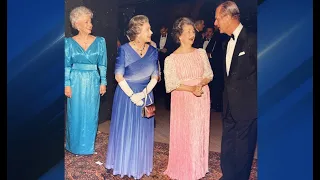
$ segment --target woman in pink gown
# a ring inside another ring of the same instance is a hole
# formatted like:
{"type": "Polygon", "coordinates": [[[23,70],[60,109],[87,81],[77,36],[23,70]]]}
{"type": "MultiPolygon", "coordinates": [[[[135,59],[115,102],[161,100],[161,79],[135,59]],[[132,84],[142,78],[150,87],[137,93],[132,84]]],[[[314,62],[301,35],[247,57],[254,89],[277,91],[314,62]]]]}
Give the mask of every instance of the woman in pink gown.
{"type": "Polygon", "coordinates": [[[179,18],[174,24],[172,32],[173,37],[180,46],[178,49],[165,59],[164,74],[167,94],[171,92],[170,130],[169,159],[167,168],[165,172],[171,179],[186,180],[195,180],[204,177],[208,170],[209,142],[210,108],[210,96],[209,89],[207,84],[213,79],[213,73],[206,54],[205,50],[201,49],[196,49],[192,47],[195,36],[195,31],[193,22],[187,18],[179,18]]]}

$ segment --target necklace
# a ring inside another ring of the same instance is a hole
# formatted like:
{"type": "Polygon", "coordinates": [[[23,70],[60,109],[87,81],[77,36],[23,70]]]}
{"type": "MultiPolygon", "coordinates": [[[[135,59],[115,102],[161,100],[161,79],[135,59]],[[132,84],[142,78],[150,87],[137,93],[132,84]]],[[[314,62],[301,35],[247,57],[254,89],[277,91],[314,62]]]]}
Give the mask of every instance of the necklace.
{"type": "Polygon", "coordinates": [[[84,49],[86,49],[88,44],[88,36],[83,40],[79,37],[78,36],[79,41],[83,43],[84,45],[84,49]]]}
{"type": "Polygon", "coordinates": [[[140,53],[139,53],[141,57],[143,53],[142,53],[145,47],[145,44],[144,44],[142,49],[137,48],[136,44],[133,40],[133,44],[140,53]]]}

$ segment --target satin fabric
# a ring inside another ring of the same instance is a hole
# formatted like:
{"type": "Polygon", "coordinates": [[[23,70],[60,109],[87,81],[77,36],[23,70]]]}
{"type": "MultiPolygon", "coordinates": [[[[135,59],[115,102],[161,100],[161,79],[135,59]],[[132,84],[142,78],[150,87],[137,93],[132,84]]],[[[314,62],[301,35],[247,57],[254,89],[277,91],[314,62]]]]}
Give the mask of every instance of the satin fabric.
{"type": "MultiPolygon", "coordinates": [[[[111,121],[106,161],[105,167],[108,169],[113,169],[113,175],[119,175],[122,177],[126,175],[139,179],[145,174],[150,176],[153,166],[153,156],[154,134],[154,118],[142,118],[142,108],[132,103],[130,99],[118,85],[114,96],[111,121]]],[[[157,62],[158,54],[157,50],[150,45],[146,53],[142,59],[133,49],[128,43],[118,47],[118,56],[116,60],[115,70],[115,74],[122,74],[130,87],[135,93],[141,92],[148,84],[152,76],[158,76],[158,66],[157,62]]],[[[153,102],[153,92],[150,92],[149,95],[153,102]]],[[[149,97],[146,104],[150,103],[149,97]]]]}
{"type": "Polygon", "coordinates": [[[83,155],[89,155],[94,153],[94,145],[97,131],[98,121],[98,115],[100,103],[100,85],[105,85],[107,84],[106,80],[107,56],[105,39],[97,36],[93,43],[85,50],[74,40],[71,38],[65,38],[65,86],[70,86],[72,93],[71,98],[67,98],[67,110],[66,133],[66,149],[74,154],[83,155]]]}

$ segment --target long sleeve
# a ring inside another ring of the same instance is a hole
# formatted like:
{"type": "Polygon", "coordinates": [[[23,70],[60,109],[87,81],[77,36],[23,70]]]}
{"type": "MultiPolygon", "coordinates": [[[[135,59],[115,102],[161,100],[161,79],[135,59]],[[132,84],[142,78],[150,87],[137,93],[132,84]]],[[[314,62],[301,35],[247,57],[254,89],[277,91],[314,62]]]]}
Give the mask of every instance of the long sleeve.
{"type": "Polygon", "coordinates": [[[179,87],[181,82],[177,76],[175,68],[175,63],[174,65],[173,59],[169,58],[171,57],[169,56],[165,59],[164,66],[164,75],[166,90],[167,93],[169,93],[179,87]]]}
{"type": "Polygon", "coordinates": [[[207,78],[211,80],[213,79],[213,72],[210,64],[209,61],[208,57],[205,50],[200,48],[201,49],[198,49],[200,54],[203,61],[204,67],[204,71],[203,78],[207,78]]]}
{"type": "Polygon", "coordinates": [[[67,37],[66,39],[65,37],[65,82],[65,86],[69,86],[71,85],[70,76],[71,69],[72,65],[71,59],[70,48],[68,41],[67,37]]]}
{"type": "Polygon", "coordinates": [[[124,75],[125,71],[125,53],[121,45],[118,49],[118,52],[115,64],[115,74],[117,74],[124,75]]]}
{"type": "Polygon", "coordinates": [[[98,62],[98,68],[100,73],[101,85],[107,85],[106,75],[107,65],[107,51],[105,39],[102,36],[102,39],[100,43],[101,43],[101,50],[100,54],[101,52],[100,58],[98,62]]]}

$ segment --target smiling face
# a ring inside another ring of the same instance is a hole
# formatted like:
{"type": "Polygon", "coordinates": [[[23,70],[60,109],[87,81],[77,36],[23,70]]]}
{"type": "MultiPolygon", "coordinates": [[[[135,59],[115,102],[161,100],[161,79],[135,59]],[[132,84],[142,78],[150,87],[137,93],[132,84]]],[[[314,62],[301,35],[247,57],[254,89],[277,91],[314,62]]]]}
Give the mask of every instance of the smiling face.
{"type": "Polygon", "coordinates": [[[214,24],[220,31],[220,33],[226,33],[227,35],[228,31],[230,25],[230,21],[231,19],[230,15],[227,14],[222,12],[221,10],[221,6],[219,6],[216,10],[215,16],[215,20],[214,24]]]}
{"type": "Polygon", "coordinates": [[[190,45],[190,47],[193,43],[195,38],[195,31],[194,26],[187,24],[182,26],[182,32],[179,38],[181,44],[186,45],[190,45]]]}
{"type": "Polygon", "coordinates": [[[145,22],[141,27],[141,31],[137,36],[138,39],[143,42],[151,42],[151,37],[153,33],[151,30],[151,27],[149,23],[147,22],[145,22]]]}
{"type": "Polygon", "coordinates": [[[90,34],[92,32],[92,28],[93,26],[91,20],[91,16],[89,15],[83,15],[79,17],[79,18],[75,24],[76,27],[80,34],[81,33],[86,34],[90,34]]]}

